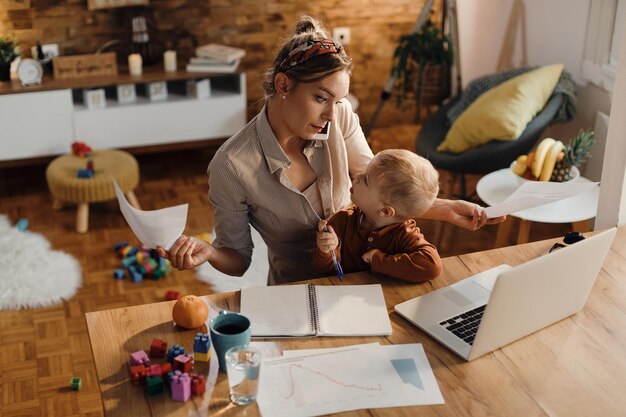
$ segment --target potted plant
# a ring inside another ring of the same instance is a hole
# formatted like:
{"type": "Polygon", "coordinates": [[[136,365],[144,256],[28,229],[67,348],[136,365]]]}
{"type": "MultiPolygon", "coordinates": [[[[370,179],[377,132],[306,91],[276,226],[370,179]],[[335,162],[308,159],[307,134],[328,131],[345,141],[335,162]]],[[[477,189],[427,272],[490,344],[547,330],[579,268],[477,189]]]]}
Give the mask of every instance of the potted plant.
{"type": "Polygon", "coordinates": [[[0,37],[0,81],[6,81],[10,80],[10,66],[12,61],[19,56],[19,52],[18,47],[15,40],[8,38],[4,37],[0,37]]]}
{"type": "Polygon", "coordinates": [[[439,103],[449,95],[449,70],[452,63],[452,51],[449,38],[428,18],[420,30],[411,34],[401,35],[393,57],[392,71],[396,76],[397,106],[403,108],[406,98],[413,95],[417,105],[415,122],[420,120],[420,108],[422,104],[430,105],[439,103]],[[424,87],[428,87],[427,92],[424,87]]]}

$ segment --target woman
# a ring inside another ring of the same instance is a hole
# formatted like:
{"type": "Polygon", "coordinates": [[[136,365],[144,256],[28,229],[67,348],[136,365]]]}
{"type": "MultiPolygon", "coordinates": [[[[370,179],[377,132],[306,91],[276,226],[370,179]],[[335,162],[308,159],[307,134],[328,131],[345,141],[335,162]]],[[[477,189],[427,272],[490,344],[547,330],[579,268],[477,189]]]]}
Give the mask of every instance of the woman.
{"type": "MultiPolygon", "coordinates": [[[[294,35],[283,45],[263,83],[266,95],[265,107],[244,128],[222,145],[209,165],[209,198],[215,211],[216,238],[212,245],[193,237],[181,236],[168,253],[159,247],[160,256],[168,257],[176,269],[189,269],[208,261],[218,270],[231,275],[241,275],[248,269],[253,249],[249,225],[258,230],[268,246],[270,269],[268,285],[280,284],[319,276],[311,266],[310,257],[316,241],[315,232],[319,219],[326,219],[350,203],[351,177],[362,171],[373,156],[359,124],[359,120],[347,99],[352,63],[342,47],[331,39],[314,19],[305,15],[297,24],[294,35]],[[325,136],[321,134],[325,127],[329,130],[325,136]]],[[[477,205],[461,201],[437,200],[433,208],[425,214],[425,218],[445,220],[474,231],[488,222],[482,209],[477,205]]],[[[491,224],[503,219],[490,219],[491,224]]]]}

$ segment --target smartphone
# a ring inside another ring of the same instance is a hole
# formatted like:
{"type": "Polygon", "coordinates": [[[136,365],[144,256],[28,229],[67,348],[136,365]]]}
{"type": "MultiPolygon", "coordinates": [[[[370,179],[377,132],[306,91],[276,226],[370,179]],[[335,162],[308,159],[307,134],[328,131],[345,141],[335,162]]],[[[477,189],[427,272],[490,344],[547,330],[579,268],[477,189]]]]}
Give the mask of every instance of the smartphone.
{"type": "Polygon", "coordinates": [[[327,122],[321,131],[314,136],[314,139],[319,140],[323,140],[328,139],[329,135],[330,126],[330,122],[327,122]]]}

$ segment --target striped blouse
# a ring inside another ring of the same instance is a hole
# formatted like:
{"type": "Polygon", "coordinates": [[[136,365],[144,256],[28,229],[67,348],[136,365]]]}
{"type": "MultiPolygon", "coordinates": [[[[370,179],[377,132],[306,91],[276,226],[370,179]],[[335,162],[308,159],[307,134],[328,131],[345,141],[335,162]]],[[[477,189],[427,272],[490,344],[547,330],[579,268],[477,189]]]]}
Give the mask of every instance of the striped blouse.
{"type": "MultiPolygon", "coordinates": [[[[320,217],[302,192],[294,187],[285,174],[291,163],[279,144],[269,124],[265,108],[244,127],[221,146],[209,165],[209,199],[215,211],[216,233],[215,246],[232,248],[240,253],[249,265],[252,256],[253,246],[250,231],[250,225],[258,231],[267,245],[270,268],[267,284],[272,285],[313,278],[321,275],[311,266],[311,253],[316,244],[316,230],[320,217]]],[[[309,140],[303,152],[316,175],[320,201],[324,218],[328,219],[340,209],[350,204],[351,176],[364,170],[373,155],[367,144],[358,119],[349,102],[344,99],[335,107],[336,113],[331,125],[328,140],[309,140]]]]}

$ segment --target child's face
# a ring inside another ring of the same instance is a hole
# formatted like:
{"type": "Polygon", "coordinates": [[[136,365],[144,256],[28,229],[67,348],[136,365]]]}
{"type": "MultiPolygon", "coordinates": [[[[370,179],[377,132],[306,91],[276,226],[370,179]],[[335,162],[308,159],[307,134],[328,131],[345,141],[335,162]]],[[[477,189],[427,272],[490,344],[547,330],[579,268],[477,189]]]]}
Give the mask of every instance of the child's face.
{"type": "Polygon", "coordinates": [[[383,206],[380,195],[380,191],[376,167],[376,158],[373,158],[369,163],[365,172],[356,176],[351,189],[351,201],[355,204],[363,211],[368,218],[374,219],[377,215],[378,210],[382,208],[383,206]]]}

